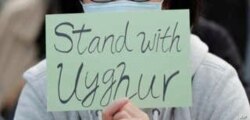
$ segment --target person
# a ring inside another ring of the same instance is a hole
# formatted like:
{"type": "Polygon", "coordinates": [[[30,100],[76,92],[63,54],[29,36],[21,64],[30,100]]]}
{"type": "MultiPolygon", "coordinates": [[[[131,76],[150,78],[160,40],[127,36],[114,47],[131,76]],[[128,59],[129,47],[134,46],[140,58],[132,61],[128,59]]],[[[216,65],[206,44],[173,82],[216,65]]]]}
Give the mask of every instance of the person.
{"type": "Polygon", "coordinates": [[[24,81],[22,77],[23,72],[33,65],[38,62],[37,57],[37,50],[34,43],[35,42],[35,38],[38,33],[39,28],[41,24],[44,15],[45,15],[44,11],[45,7],[41,1],[27,0],[1,0],[0,4],[0,66],[0,114],[7,120],[13,120],[14,114],[14,110],[16,106],[18,99],[20,93],[24,85],[24,81]]]}
{"type": "MultiPolygon", "coordinates": [[[[156,108],[140,109],[129,100],[125,98],[116,101],[102,110],[69,111],[59,112],[47,112],[47,93],[46,89],[47,85],[46,69],[46,60],[41,61],[41,62],[27,71],[24,75],[26,82],[20,97],[16,111],[14,120],[99,120],[143,120],[147,120],[151,119],[155,120],[159,119],[160,120],[231,120],[250,119],[250,110],[248,101],[242,85],[234,68],[223,60],[208,52],[208,48],[196,35],[191,35],[190,38],[191,48],[191,52],[190,56],[191,60],[191,71],[193,75],[192,85],[193,99],[193,103],[191,107],[165,108],[156,108]]],[[[161,9],[161,5],[163,9],[178,9],[189,8],[191,12],[191,23],[193,24],[197,18],[198,0],[169,0],[165,1],[155,0],[134,0],[132,1],[122,0],[122,2],[113,0],[114,1],[106,0],[82,0],[82,5],[85,12],[94,12],[107,11],[107,6],[110,11],[114,10],[131,10],[131,8],[136,7],[141,10],[145,9],[144,5],[148,5],[147,9],[161,9]],[[123,7],[118,7],[122,4],[123,7]]]]}
{"type": "Polygon", "coordinates": [[[246,58],[246,53],[247,35],[248,35],[247,28],[247,21],[248,23],[247,16],[247,9],[248,0],[219,0],[221,1],[215,0],[203,0],[203,6],[204,8],[202,14],[204,17],[217,23],[226,29],[230,34],[232,36],[235,43],[239,50],[240,55],[241,59],[245,60],[246,58]]]}
{"type": "MultiPolygon", "coordinates": [[[[233,66],[236,70],[245,90],[247,94],[249,102],[250,100],[250,85],[249,78],[245,77],[248,76],[245,71],[250,71],[245,68],[249,67],[249,66],[246,59],[246,64],[247,65],[243,66],[243,61],[240,54],[236,44],[235,43],[233,39],[225,28],[214,22],[203,17],[199,17],[197,23],[193,26],[192,33],[200,37],[203,42],[207,44],[209,48],[209,52],[216,55],[224,60],[233,66]]],[[[247,54],[246,57],[247,59],[247,54]]]]}
{"type": "MultiPolygon", "coordinates": [[[[246,58],[246,64],[245,62],[246,66],[245,71],[248,72],[250,71],[250,36],[248,41],[246,55],[247,53],[246,58]]],[[[250,75],[249,74],[245,74],[245,76],[244,76],[247,83],[250,84],[250,75]]],[[[247,94],[250,100],[250,87],[249,87],[246,89],[247,93],[247,94]]]]}
{"type": "MultiPolygon", "coordinates": [[[[247,17],[248,21],[248,35],[247,44],[246,47],[247,45],[246,50],[246,57],[245,64],[246,68],[245,66],[245,71],[248,72],[250,71],[250,1],[248,0],[248,4],[249,2],[248,7],[248,19],[247,17]]],[[[245,76],[244,76],[247,83],[250,84],[250,74],[245,74],[245,76]]],[[[250,99],[250,86],[247,90],[248,92],[247,93],[250,99]]]]}
{"type": "Polygon", "coordinates": [[[209,52],[210,52],[215,55],[216,55],[226,61],[230,64],[235,68],[242,83],[245,89],[246,88],[249,86],[245,80],[244,77],[244,70],[243,61],[241,58],[241,56],[237,47],[233,39],[226,29],[218,24],[214,22],[203,17],[199,17],[199,18],[196,24],[193,26],[192,33],[196,35],[201,38],[202,41],[207,44],[209,48],[209,52]]]}

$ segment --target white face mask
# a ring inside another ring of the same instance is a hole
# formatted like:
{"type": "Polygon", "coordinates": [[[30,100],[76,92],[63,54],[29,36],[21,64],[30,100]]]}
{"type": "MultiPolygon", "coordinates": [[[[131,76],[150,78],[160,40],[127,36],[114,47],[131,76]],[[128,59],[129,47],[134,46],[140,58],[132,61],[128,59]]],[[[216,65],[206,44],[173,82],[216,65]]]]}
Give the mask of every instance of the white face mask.
{"type": "Polygon", "coordinates": [[[110,2],[104,3],[93,3],[83,4],[82,2],[82,5],[84,12],[118,12],[133,11],[150,10],[161,10],[162,2],[138,2],[123,0],[119,0],[117,1],[110,2]]]}

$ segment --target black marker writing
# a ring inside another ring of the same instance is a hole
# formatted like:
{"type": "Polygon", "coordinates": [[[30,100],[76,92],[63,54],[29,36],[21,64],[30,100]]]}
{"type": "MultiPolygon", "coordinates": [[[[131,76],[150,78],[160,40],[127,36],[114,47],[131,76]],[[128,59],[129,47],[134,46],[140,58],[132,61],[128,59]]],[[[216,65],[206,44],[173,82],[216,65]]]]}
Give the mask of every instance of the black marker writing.
{"type": "Polygon", "coordinates": [[[82,55],[86,53],[90,54],[97,53],[109,52],[113,54],[118,53],[125,52],[131,52],[134,50],[133,49],[129,47],[128,42],[127,36],[128,36],[129,25],[129,21],[127,21],[127,22],[124,29],[124,34],[118,35],[113,34],[113,33],[105,35],[106,36],[94,35],[94,37],[91,33],[96,31],[91,28],[86,28],[86,26],[84,23],[80,29],[75,29],[75,27],[72,23],[68,22],[64,22],[59,24],[55,27],[55,35],[61,38],[63,38],[70,42],[64,43],[66,44],[70,43],[70,47],[66,49],[67,48],[59,48],[55,42],[54,47],[54,49],[58,52],[63,53],[67,53],[71,52],[74,47],[74,46],[78,46],[76,48],[79,55],[82,55]],[[64,28],[65,27],[70,27],[72,32],[73,33],[68,33],[64,31],[60,30],[60,28],[64,28]],[[78,40],[73,40],[73,38],[75,38],[78,37],[78,40]]]}
{"type": "Polygon", "coordinates": [[[158,29],[156,33],[154,35],[153,39],[149,39],[147,34],[145,33],[147,32],[142,31],[137,34],[137,38],[140,38],[142,41],[140,48],[141,48],[141,53],[152,52],[152,51],[165,53],[170,52],[172,52],[172,50],[176,50],[174,51],[179,52],[182,50],[179,48],[180,36],[181,35],[176,34],[176,33],[178,26],[179,23],[177,21],[176,23],[173,30],[172,35],[169,35],[171,27],[169,26],[164,30],[165,32],[163,36],[162,36],[161,32],[163,31],[162,29],[158,29]],[[175,44],[175,49],[173,48],[175,44]]]}

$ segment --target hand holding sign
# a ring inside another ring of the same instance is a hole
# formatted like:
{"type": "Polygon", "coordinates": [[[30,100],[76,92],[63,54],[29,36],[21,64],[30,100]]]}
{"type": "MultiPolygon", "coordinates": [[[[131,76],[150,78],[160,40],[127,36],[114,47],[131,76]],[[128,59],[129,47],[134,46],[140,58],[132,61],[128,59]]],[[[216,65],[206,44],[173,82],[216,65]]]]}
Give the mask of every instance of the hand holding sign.
{"type": "Polygon", "coordinates": [[[174,11],[155,11],[124,13],[107,13],[85,14],[51,15],[46,17],[46,45],[48,73],[48,109],[53,111],[66,110],[100,109],[106,106],[118,98],[127,97],[136,105],[143,108],[156,107],[187,106],[191,105],[191,79],[189,57],[189,41],[190,37],[189,20],[189,14],[187,10],[178,10],[174,11]]]}
{"type": "Polygon", "coordinates": [[[121,99],[114,102],[110,105],[104,109],[102,117],[103,120],[149,120],[148,116],[138,108],[134,105],[127,99],[121,99]]]}

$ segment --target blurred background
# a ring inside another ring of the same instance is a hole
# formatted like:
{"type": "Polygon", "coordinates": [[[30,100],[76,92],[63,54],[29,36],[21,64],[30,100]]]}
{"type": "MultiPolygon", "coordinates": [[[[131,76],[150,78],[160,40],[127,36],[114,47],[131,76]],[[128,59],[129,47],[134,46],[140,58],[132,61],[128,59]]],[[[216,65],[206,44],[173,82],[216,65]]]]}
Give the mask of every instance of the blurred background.
{"type": "MultiPolygon", "coordinates": [[[[0,0],[0,120],[12,120],[19,95],[25,82],[22,77],[23,72],[41,60],[45,58],[45,14],[64,13],[74,13],[83,11],[77,0],[0,0]]],[[[201,3],[202,9],[199,10],[200,16],[196,24],[193,26],[192,33],[198,35],[209,47],[211,52],[225,60],[233,66],[237,71],[248,96],[250,99],[250,0],[205,0],[201,3]]]]}

